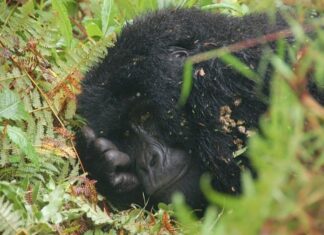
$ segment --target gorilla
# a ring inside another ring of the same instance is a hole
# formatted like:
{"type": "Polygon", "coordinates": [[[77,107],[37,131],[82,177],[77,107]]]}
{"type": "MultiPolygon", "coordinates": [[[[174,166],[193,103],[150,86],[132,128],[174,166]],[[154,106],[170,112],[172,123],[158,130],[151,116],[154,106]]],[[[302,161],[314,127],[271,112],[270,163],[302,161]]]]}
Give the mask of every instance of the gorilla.
{"type": "MultiPolygon", "coordinates": [[[[204,210],[207,204],[201,191],[199,181],[201,175],[207,172],[212,176],[211,184],[216,191],[236,195],[242,192],[240,178],[242,169],[252,169],[245,157],[234,157],[234,153],[244,147],[251,130],[257,128],[259,116],[266,111],[267,103],[260,95],[260,85],[244,76],[218,58],[195,64],[192,75],[193,87],[185,105],[181,106],[177,105],[183,82],[183,68],[186,58],[196,54],[288,28],[287,24],[278,13],[276,19],[271,19],[265,14],[256,14],[240,17],[209,13],[194,9],[170,9],[154,12],[138,18],[123,28],[114,47],[109,50],[109,54],[96,66],[89,71],[82,83],[82,92],[78,97],[78,113],[86,119],[88,125],[81,129],[77,137],[77,146],[80,157],[91,177],[96,179],[99,192],[107,196],[109,201],[118,208],[126,208],[133,203],[144,205],[143,194],[149,200],[145,204],[154,208],[159,202],[169,203],[174,192],[178,191],[184,194],[187,202],[192,208],[204,210]]],[[[274,51],[276,43],[267,43],[233,53],[239,59],[252,69],[258,68],[264,47],[274,51]]],[[[261,93],[268,94],[268,81],[271,76],[271,66],[267,67],[261,93]]]]}

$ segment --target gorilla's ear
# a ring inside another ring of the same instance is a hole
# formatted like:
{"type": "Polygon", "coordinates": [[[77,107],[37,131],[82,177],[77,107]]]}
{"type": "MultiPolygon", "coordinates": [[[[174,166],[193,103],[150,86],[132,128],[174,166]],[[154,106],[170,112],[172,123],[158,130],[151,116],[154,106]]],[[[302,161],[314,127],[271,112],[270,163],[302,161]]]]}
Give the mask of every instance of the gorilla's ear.
{"type": "Polygon", "coordinates": [[[170,52],[170,56],[172,56],[174,58],[185,58],[189,56],[189,53],[187,49],[177,46],[170,46],[168,50],[170,52]]]}

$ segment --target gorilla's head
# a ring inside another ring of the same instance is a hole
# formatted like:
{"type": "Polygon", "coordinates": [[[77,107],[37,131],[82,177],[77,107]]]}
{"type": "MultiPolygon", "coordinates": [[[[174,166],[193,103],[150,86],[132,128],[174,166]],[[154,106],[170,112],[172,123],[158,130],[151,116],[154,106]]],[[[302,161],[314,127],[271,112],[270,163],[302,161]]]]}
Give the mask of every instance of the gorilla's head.
{"type": "MultiPolygon", "coordinates": [[[[256,126],[258,118],[266,107],[255,93],[255,83],[247,79],[217,58],[194,65],[192,76],[193,87],[185,105],[181,107],[177,105],[183,81],[183,66],[188,57],[205,51],[278,30],[286,25],[281,19],[275,24],[270,24],[266,15],[253,15],[241,18],[218,15],[188,9],[186,10],[166,10],[150,14],[136,20],[123,29],[116,44],[100,64],[88,72],[83,84],[83,92],[78,98],[78,112],[89,122],[78,141],[79,152],[87,168],[92,176],[98,179],[100,190],[115,200],[126,204],[142,202],[141,192],[151,197],[151,202],[156,203],[160,201],[169,202],[173,192],[180,191],[184,193],[188,202],[195,208],[203,208],[205,205],[199,185],[199,178],[205,172],[209,172],[213,177],[213,187],[222,192],[236,194],[240,192],[240,168],[233,157],[233,152],[244,145],[246,140],[246,130],[256,126]]],[[[238,52],[236,56],[252,68],[256,68],[261,55],[261,45],[238,52]]]]}

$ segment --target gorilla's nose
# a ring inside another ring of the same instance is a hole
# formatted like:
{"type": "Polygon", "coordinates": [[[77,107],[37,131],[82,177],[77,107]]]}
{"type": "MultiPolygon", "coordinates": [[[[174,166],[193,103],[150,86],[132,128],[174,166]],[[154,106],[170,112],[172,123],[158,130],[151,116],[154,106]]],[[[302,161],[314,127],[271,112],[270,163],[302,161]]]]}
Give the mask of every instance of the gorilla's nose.
{"type": "Polygon", "coordinates": [[[137,160],[137,165],[140,171],[142,171],[146,173],[148,173],[152,171],[156,171],[161,165],[163,160],[163,154],[158,151],[148,151],[150,152],[142,153],[142,156],[138,159],[137,160]]]}

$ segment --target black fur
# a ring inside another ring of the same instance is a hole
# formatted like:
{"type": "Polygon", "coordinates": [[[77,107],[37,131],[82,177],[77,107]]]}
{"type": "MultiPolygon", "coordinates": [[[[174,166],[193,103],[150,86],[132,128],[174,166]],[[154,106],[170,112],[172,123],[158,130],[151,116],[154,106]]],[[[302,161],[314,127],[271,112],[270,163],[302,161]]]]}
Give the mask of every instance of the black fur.
{"type": "MultiPolygon", "coordinates": [[[[203,171],[209,172],[214,176],[213,183],[215,188],[220,191],[234,194],[240,192],[240,168],[233,157],[233,152],[238,149],[238,141],[245,145],[247,136],[244,130],[250,130],[257,127],[259,116],[265,112],[267,105],[257,93],[257,84],[243,76],[216,58],[209,61],[194,65],[192,90],[185,106],[180,109],[177,105],[182,84],[184,60],[187,56],[232,44],[249,38],[253,38],[287,28],[287,25],[280,16],[274,23],[264,14],[255,14],[239,18],[223,15],[209,13],[191,9],[187,10],[165,10],[149,14],[134,20],[133,24],[128,24],[122,31],[115,46],[109,49],[109,53],[100,64],[89,72],[82,84],[83,92],[78,98],[78,113],[86,119],[97,135],[112,140],[122,150],[131,155],[132,149],[127,139],[127,132],[133,123],[139,123],[144,114],[149,110],[161,139],[170,146],[179,146],[193,157],[199,159],[203,171]],[[236,126],[230,123],[226,126],[226,117],[236,122],[236,126]]],[[[239,59],[252,68],[257,68],[265,45],[261,45],[234,53],[239,59]]],[[[126,195],[128,202],[138,202],[139,194],[126,195]]],[[[270,68],[267,69],[265,80],[270,77],[270,68]]],[[[270,48],[274,48],[275,43],[266,45],[270,48]]]]}

